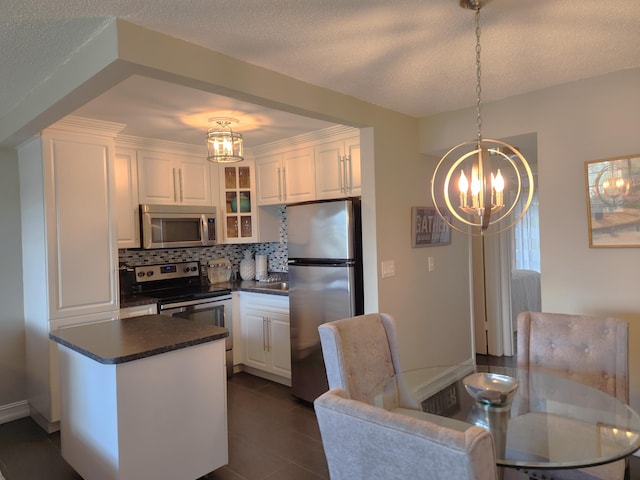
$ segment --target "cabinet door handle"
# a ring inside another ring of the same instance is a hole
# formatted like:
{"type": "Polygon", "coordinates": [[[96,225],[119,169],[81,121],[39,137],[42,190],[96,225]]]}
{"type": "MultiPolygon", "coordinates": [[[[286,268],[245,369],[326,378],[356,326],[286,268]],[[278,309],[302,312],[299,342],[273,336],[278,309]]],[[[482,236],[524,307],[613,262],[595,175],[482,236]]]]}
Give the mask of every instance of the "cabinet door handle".
{"type": "Polygon", "coordinates": [[[174,198],[174,202],[177,202],[178,200],[177,189],[177,183],[178,183],[176,175],[176,168],[173,168],[173,182],[174,198]]]}
{"type": "Polygon", "coordinates": [[[348,187],[349,193],[351,193],[353,188],[352,181],[352,159],[351,155],[350,155],[346,157],[346,162],[348,162],[348,187]]]}
{"type": "Polygon", "coordinates": [[[283,182],[282,180],[283,188],[283,201],[286,202],[287,198],[287,189],[286,184],[287,186],[286,179],[286,168],[283,167],[283,182]]]}
{"type": "Polygon", "coordinates": [[[281,169],[279,166],[277,169],[277,173],[278,193],[278,199],[281,203],[283,200],[282,196],[281,181],[281,169]]]}
{"type": "Polygon", "coordinates": [[[267,318],[267,351],[270,352],[271,350],[271,319],[269,318],[267,318]]]}
{"type": "Polygon", "coordinates": [[[262,317],[263,323],[263,349],[264,351],[268,351],[267,340],[267,322],[266,317],[262,317]]]}
{"type": "Polygon", "coordinates": [[[139,211],[139,207],[136,206],[134,209],[134,214],[133,218],[139,221],[134,221],[134,240],[137,246],[140,247],[140,230],[139,211]]]}
{"type": "Polygon", "coordinates": [[[344,160],[344,156],[339,155],[339,188],[341,193],[346,193],[345,181],[346,181],[345,175],[344,160]]]}
{"type": "Polygon", "coordinates": [[[180,168],[179,171],[179,186],[180,196],[180,200],[181,204],[184,200],[183,195],[183,183],[182,168],[180,168]]]}

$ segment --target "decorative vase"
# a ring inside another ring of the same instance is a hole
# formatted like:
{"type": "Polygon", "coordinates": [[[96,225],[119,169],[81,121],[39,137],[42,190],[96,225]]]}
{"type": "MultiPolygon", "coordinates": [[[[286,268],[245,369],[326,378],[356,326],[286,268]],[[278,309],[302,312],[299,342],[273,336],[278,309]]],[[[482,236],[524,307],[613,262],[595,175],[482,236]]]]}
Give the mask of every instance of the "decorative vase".
{"type": "Polygon", "coordinates": [[[251,210],[250,200],[244,193],[240,193],[240,197],[239,201],[240,205],[239,211],[242,212],[250,212],[251,210]]]}
{"type": "Polygon", "coordinates": [[[240,193],[239,198],[239,202],[237,197],[234,197],[231,202],[231,209],[234,213],[238,212],[245,213],[251,211],[251,204],[250,200],[244,193],[240,193]],[[239,211],[238,208],[238,203],[239,205],[239,211]]]}
{"type": "Polygon", "coordinates": [[[244,257],[241,261],[239,270],[242,280],[253,280],[255,276],[255,262],[252,256],[252,250],[244,250],[244,257]]]}

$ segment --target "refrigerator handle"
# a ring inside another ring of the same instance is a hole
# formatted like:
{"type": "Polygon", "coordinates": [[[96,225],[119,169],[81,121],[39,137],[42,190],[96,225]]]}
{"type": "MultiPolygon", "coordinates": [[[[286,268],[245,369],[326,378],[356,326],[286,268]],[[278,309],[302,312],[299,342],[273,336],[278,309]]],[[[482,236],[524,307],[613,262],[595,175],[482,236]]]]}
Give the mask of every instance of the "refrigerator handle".
{"type": "Polygon", "coordinates": [[[323,267],[341,267],[352,266],[356,265],[356,261],[351,259],[343,259],[321,260],[320,261],[313,259],[288,259],[288,265],[296,266],[323,267]]]}

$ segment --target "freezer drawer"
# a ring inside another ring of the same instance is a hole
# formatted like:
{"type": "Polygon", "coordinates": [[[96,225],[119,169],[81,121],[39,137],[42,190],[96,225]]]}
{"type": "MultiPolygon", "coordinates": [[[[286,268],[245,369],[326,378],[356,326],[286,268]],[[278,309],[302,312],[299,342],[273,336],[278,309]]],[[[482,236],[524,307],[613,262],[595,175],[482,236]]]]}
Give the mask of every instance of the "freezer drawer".
{"type": "Polygon", "coordinates": [[[351,265],[336,266],[318,265],[298,265],[290,264],[289,269],[289,296],[290,306],[292,394],[304,400],[311,402],[318,396],[327,390],[328,386],[317,326],[327,322],[355,315],[355,297],[354,286],[355,266],[351,265]]]}

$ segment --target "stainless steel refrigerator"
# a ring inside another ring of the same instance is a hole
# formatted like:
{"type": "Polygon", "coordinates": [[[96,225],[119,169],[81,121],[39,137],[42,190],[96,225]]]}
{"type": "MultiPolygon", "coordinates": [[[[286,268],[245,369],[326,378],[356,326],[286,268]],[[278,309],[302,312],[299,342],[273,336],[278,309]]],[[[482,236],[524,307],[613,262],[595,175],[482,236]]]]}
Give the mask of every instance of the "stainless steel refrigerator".
{"type": "Polygon", "coordinates": [[[286,210],[287,220],[291,343],[292,394],[301,399],[310,402],[328,389],[327,380],[318,331],[318,326],[326,322],[361,314],[363,310],[362,262],[360,202],[359,197],[340,200],[312,202],[289,205],[286,210]]]}

